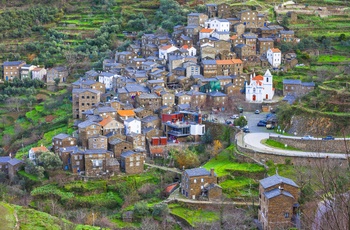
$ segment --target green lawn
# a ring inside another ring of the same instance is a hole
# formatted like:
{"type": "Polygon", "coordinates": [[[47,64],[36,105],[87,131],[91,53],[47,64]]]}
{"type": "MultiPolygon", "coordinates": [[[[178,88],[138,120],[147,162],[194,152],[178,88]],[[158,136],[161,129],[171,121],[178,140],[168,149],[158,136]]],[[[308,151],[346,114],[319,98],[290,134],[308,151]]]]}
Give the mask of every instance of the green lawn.
{"type": "Polygon", "coordinates": [[[248,172],[252,173],[264,171],[264,167],[257,164],[247,163],[243,163],[235,162],[234,159],[230,159],[230,155],[232,155],[232,150],[233,152],[235,147],[231,146],[221,152],[216,158],[213,158],[204,165],[203,167],[209,170],[214,167],[215,173],[216,173],[218,177],[220,177],[228,175],[233,171],[248,172]]]}
{"type": "Polygon", "coordinates": [[[219,214],[216,212],[203,210],[201,209],[193,209],[182,207],[181,205],[177,204],[171,204],[169,205],[170,213],[172,214],[180,217],[186,220],[191,226],[195,227],[197,223],[201,223],[205,222],[206,223],[210,223],[219,220],[219,214]]]}
{"type": "Polygon", "coordinates": [[[287,150],[301,151],[302,150],[289,146],[286,147],[285,144],[282,143],[271,139],[264,139],[266,140],[262,140],[262,143],[268,146],[277,148],[287,150]]]}
{"type": "Polygon", "coordinates": [[[319,63],[327,63],[340,62],[344,62],[349,61],[350,63],[350,57],[348,57],[340,55],[320,55],[317,61],[319,63]]]}
{"type": "Polygon", "coordinates": [[[223,193],[229,198],[233,198],[251,196],[256,196],[258,193],[257,188],[258,182],[253,179],[245,177],[239,176],[241,177],[236,177],[233,179],[228,179],[223,182],[219,183],[223,190],[223,193]]]}

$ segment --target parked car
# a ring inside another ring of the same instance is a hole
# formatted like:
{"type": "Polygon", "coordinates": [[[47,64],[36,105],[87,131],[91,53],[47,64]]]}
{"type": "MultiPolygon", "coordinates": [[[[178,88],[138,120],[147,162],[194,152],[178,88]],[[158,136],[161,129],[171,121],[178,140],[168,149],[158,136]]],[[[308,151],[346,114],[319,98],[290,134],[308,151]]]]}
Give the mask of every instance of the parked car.
{"type": "Polygon", "coordinates": [[[321,139],[324,140],[335,140],[335,138],[333,136],[329,135],[321,139]]]}
{"type": "Polygon", "coordinates": [[[269,129],[274,129],[276,127],[272,124],[266,124],[266,128],[269,129]]]}
{"type": "Polygon", "coordinates": [[[228,120],[226,120],[225,123],[229,125],[232,124],[232,121],[228,120]]]}
{"type": "Polygon", "coordinates": [[[260,110],[255,110],[255,114],[260,114],[260,110]]]}
{"type": "Polygon", "coordinates": [[[239,112],[242,113],[243,113],[243,108],[239,108],[239,112]]]}
{"type": "Polygon", "coordinates": [[[235,114],[230,117],[231,119],[235,119],[239,118],[239,115],[237,114],[235,114]]]}
{"type": "Polygon", "coordinates": [[[307,135],[301,138],[303,140],[312,140],[313,138],[313,136],[309,135],[307,135]]]}
{"type": "Polygon", "coordinates": [[[245,127],[242,129],[244,133],[250,133],[250,131],[248,127],[245,127]]]}
{"type": "Polygon", "coordinates": [[[257,126],[260,126],[265,127],[267,123],[266,121],[260,120],[257,124],[257,126]]]}

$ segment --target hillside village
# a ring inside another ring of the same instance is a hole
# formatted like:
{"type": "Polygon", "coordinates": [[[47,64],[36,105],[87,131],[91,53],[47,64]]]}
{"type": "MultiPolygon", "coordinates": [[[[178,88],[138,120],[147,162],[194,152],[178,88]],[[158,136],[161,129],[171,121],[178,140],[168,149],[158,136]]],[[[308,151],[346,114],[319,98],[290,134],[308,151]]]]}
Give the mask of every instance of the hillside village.
{"type": "MultiPolygon", "coordinates": [[[[171,35],[164,30],[159,30],[155,33],[145,33],[139,38],[132,33],[124,32],[132,41],[125,51],[115,51],[113,59],[104,59],[102,72],[92,69],[70,84],[68,68],[64,66],[49,68],[29,64],[23,61],[4,61],[3,66],[3,80],[10,82],[17,78],[22,79],[29,78],[43,81],[48,85],[67,85],[71,89],[72,117],[74,121],[74,130],[72,134],[61,133],[52,137],[52,146],[37,146],[30,149],[27,157],[35,165],[40,165],[39,156],[44,152],[53,151],[60,159],[64,170],[85,179],[107,178],[123,174],[131,175],[144,173],[145,166],[161,158],[168,159],[170,149],[177,149],[201,143],[212,121],[209,114],[221,113],[229,115],[238,114],[242,104],[250,104],[259,111],[271,112],[278,101],[292,104],[299,98],[315,89],[315,83],[292,79],[283,79],[283,92],[276,92],[273,73],[286,72],[298,65],[297,54],[288,52],[284,54],[275,44],[288,43],[297,44],[302,38],[295,37],[295,32],[280,25],[270,23],[264,13],[250,9],[236,11],[233,7],[225,3],[218,4],[208,3],[205,7],[205,13],[188,13],[187,24],[175,26],[171,35]]],[[[260,181],[259,190],[258,229],[301,228],[298,200],[301,188],[292,180],[281,176],[277,173],[260,181]]],[[[191,169],[182,167],[178,170],[182,175],[181,182],[170,188],[190,200],[220,202],[223,196],[223,192],[214,169],[196,168],[191,169]]],[[[25,161],[10,157],[0,157],[0,164],[11,180],[25,161]]],[[[230,127],[236,133],[243,132],[233,123],[230,127]]]]}

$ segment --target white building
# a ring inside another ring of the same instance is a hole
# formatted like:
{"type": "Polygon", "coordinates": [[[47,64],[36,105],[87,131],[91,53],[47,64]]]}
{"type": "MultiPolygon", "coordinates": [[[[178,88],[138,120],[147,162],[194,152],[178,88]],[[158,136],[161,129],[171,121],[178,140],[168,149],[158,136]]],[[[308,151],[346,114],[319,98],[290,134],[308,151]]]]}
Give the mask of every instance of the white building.
{"type": "Polygon", "coordinates": [[[225,31],[223,32],[215,31],[212,35],[212,37],[216,38],[220,40],[224,40],[226,41],[230,39],[230,33],[225,31]]]}
{"type": "Polygon", "coordinates": [[[205,26],[206,28],[215,29],[216,31],[223,32],[229,32],[230,28],[230,22],[228,20],[224,19],[219,19],[213,18],[215,19],[210,19],[209,21],[205,22],[205,26]]]}
{"type": "Polygon", "coordinates": [[[47,74],[47,70],[45,68],[41,68],[37,67],[38,68],[34,68],[32,71],[32,79],[43,80],[44,78],[44,76],[45,78],[47,74]]]}
{"type": "Polygon", "coordinates": [[[29,160],[33,161],[35,163],[36,160],[38,155],[39,155],[44,152],[49,152],[49,151],[45,146],[41,145],[40,147],[34,147],[29,150],[28,155],[29,160]]]}
{"type": "Polygon", "coordinates": [[[264,76],[259,75],[255,76],[255,72],[253,77],[251,74],[250,80],[250,84],[246,83],[245,87],[246,95],[246,101],[249,102],[255,102],[260,103],[264,101],[265,100],[270,100],[273,98],[274,94],[273,81],[273,77],[268,69],[264,75],[264,76]]]}
{"type": "Polygon", "coordinates": [[[200,30],[199,35],[199,39],[210,38],[211,36],[214,31],[214,29],[206,28],[202,28],[204,29],[200,30]]]}
{"type": "Polygon", "coordinates": [[[141,132],[141,121],[134,118],[129,118],[125,120],[124,119],[125,133],[127,135],[133,133],[140,134],[141,132]]]}
{"type": "Polygon", "coordinates": [[[197,52],[196,48],[192,47],[194,46],[189,47],[188,45],[183,45],[181,48],[188,51],[188,55],[191,56],[196,56],[196,52],[197,52]]]}
{"type": "Polygon", "coordinates": [[[281,62],[281,51],[277,48],[272,48],[267,51],[267,57],[268,61],[272,66],[274,68],[278,68],[280,66],[281,62]]]}
{"type": "Polygon", "coordinates": [[[173,45],[167,45],[159,47],[159,57],[160,59],[164,59],[167,60],[168,56],[168,54],[174,51],[178,50],[178,48],[173,45]]]}
{"type": "Polygon", "coordinates": [[[118,75],[112,73],[106,72],[101,72],[99,75],[99,82],[104,84],[107,91],[108,90],[112,90],[113,88],[114,77],[115,79],[118,75]]]}

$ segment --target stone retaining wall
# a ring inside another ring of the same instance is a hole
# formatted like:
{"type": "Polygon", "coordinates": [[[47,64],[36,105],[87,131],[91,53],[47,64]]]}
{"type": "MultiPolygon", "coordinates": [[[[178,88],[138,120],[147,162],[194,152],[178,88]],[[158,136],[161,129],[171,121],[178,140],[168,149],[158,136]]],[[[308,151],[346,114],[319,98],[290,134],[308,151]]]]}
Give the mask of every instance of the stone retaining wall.
{"type": "Polygon", "coordinates": [[[350,140],[304,140],[287,138],[271,136],[270,139],[274,140],[292,147],[308,152],[315,152],[334,153],[345,153],[350,150],[350,140]]]}

